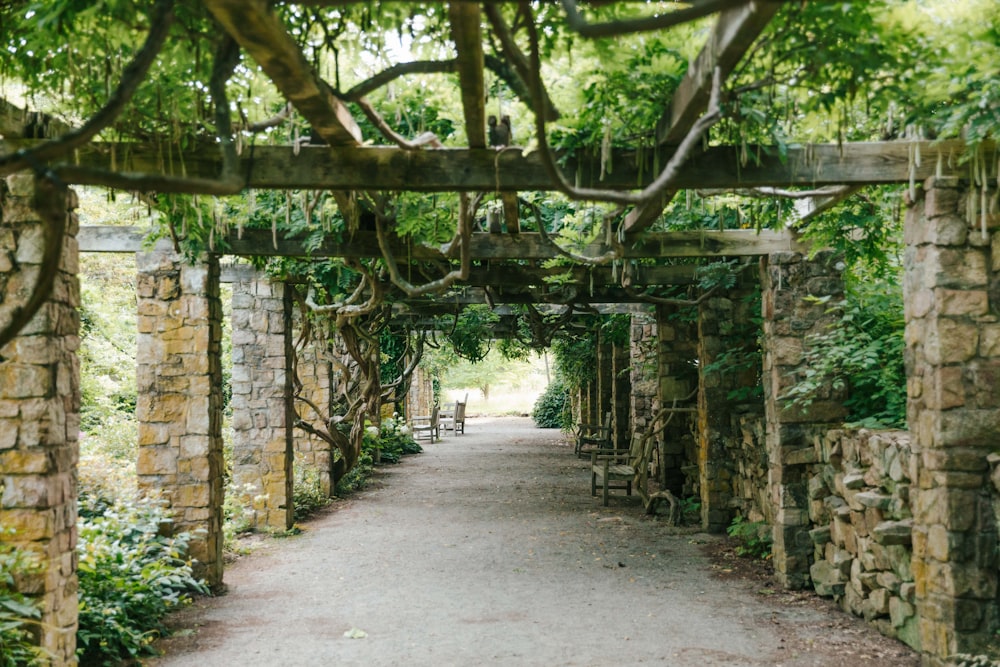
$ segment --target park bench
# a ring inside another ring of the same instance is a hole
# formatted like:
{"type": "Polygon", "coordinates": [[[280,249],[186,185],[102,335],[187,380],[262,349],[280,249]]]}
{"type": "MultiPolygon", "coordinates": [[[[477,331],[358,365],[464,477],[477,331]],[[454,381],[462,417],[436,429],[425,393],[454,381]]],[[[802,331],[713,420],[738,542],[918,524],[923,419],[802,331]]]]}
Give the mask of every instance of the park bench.
{"type": "Polygon", "coordinates": [[[411,431],[415,439],[419,439],[424,437],[428,437],[433,445],[436,439],[440,439],[440,430],[439,409],[436,405],[432,410],[432,414],[428,416],[416,416],[411,419],[411,431]]]}
{"type": "Polygon", "coordinates": [[[446,431],[451,430],[455,436],[460,432],[464,434],[465,413],[468,393],[463,401],[456,401],[453,410],[449,412],[444,412],[440,414],[440,428],[446,431]]]}
{"type": "Polygon", "coordinates": [[[654,447],[654,438],[649,434],[633,434],[629,449],[604,448],[591,451],[591,496],[597,496],[598,479],[603,492],[602,496],[603,506],[608,506],[610,489],[626,490],[626,495],[631,496],[634,483],[645,501],[648,496],[646,488],[649,463],[654,447]]]}
{"type": "Polygon", "coordinates": [[[575,453],[578,457],[589,453],[593,450],[612,449],[611,411],[607,411],[602,424],[581,423],[577,425],[575,439],[576,437],[575,453]]]}

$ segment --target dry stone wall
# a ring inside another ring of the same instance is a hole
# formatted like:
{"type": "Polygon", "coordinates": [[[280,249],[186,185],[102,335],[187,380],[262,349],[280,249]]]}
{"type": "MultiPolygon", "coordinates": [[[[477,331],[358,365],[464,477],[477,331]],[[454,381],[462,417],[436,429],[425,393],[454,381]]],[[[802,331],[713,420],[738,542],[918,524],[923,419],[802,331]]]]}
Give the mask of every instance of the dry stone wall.
{"type": "MultiPolygon", "coordinates": [[[[661,406],[687,407],[695,405],[694,390],[698,387],[697,354],[697,333],[696,324],[676,307],[659,305],[656,311],[658,352],[658,397],[661,406]]],[[[696,496],[700,494],[697,442],[694,436],[695,427],[692,413],[680,413],[672,419],[663,432],[661,484],[677,496],[684,497],[696,496]]]]}
{"type": "Polygon", "coordinates": [[[814,447],[817,464],[811,466],[808,480],[809,512],[814,561],[810,569],[813,586],[819,595],[832,598],[846,611],[872,622],[883,634],[898,638],[917,650],[921,648],[919,622],[916,612],[916,586],[911,565],[912,546],[911,470],[914,464],[908,433],[903,431],[835,430],[815,439],[814,447]]]}
{"type": "MultiPolygon", "coordinates": [[[[79,367],[76,352],[79,346],[79,299],[77,230],[76,195],[71,192],[51,203],[69,215],[60,263],[51,295],[19,335],[0,350],[0,528],[14,534],[0,533],[0,539],[39,554],[42,568],[37,574],[18,578],[15,585],[23,593],[38,600],[42,608],[39,643],[52,654],[54,665],[75,664],[77,605],[76,548],[77,493],[76,484],[80,408],[79,367]]],[[[0,181],[0,214],[3,224],[0,234],[0,322],[9,322],[11,309],[26,302],[41,272],[45,230],[31,204],[35,184],[31,174],[17,174],[0,181]]]]}

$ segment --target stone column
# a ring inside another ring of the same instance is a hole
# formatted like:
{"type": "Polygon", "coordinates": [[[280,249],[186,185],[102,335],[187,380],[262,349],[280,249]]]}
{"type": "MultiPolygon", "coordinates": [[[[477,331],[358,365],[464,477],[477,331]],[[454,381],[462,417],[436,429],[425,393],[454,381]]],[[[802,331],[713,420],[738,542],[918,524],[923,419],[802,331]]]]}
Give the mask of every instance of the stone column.
{"type": "Polygon", "coordinates": [[[596,380],[597,392],[597,408],[595,423],[602,423],[606,414],[613,411],[613,344],[601,335],[598,342],[597,357],[597,376],[596,380]]]}
{"type": "Polygon", "coordinates": [[[223,471],[221,427],[222,387],[220,352],[222,310],[219,295],[219,266],[214,256],[192,265],[162,245],[152,252],[137,253],[137,297],[138,319],[137,358],[137,418],[139,422],[139,449],[137,470],[140,493],[161,495],[172,511],[175,530],[191,532],[190,555],[195,561],[195,572],[213,587],[222,582],[222,533],[223,471]]]}
{"type": "MultiPolygon", "coordinates": [[[[332,365],[314,345],[309,345],[304,349],[291,352],[297,356],[295,364],[298,379],[302,386],[302,395],[329,415],[332,408],[332,394],[334,382],[332,365]]],[[[292,428],[292,435],[295,460],[294,465],[308,465],[318,470],[320,486],[324,494],[333,495],[334,491],[331,486],[332,452],[329,443],[298,428],[292,428]]],[[[290,407],[303,417],[317,422],[320,418],[312,410],[300,402],[297,406],[293,401],[290,407]]],[[[297,340],[298,333],[293,332],[292,341],[297,340]]],[[[290,423],[294,424],[295,414],[290,423]]],[[[409,393],[405,400],[409,401],[409,393]]]]}
{"type": "Polygon", "coordinates": [[[603,419],[603,415],[600,411],[598,380],[596,378],[587,382],[585,389],[586,393],[586,399],[585,404],[587,408],[587,417],[584,422],[593,424],[600,423],[603,419]]]}
{"type": "Polygon", "coordinates": [[[989,456],[1000,447],[1000,226],[1000,215],[988,215],[984,225],[977,191],[972,192],[973,224],[965,222],[970,193],[955,179],[928,179],[918,201],[912,202],[905,219],[905,260],[906,360],[908,379],[908,415],[915,469],[910,472],[914,485],[913,568],[924,655],[943,661],[954,653],[987,654],[1000,659],[998,592],[998,531],[991,504],[989,456]]]}
{"type": "MultiPolygon", "coordinates": [[[[675,306],[657,306],[656,317],[657,325],[659,381],[658,392],[660,406],[689,407],[694,404],[693,392],[697,385],[697,332],[693,322],[682,316],[675,306]]],[[[671,420],[663,433],[661,454],[662,466],[661,484],[679,497],[695,493],[694,482],[697,478],[696,455],[691,430],[691,413],[679,412],[671,420]]]]}
{"type": "Polygon", "coordinates": [[[841,298],[843,294],[842,265],[832,252],[821,252],[811,261],[796,253],[778,253],[761,259],[762,306],[764,322],[763,352],[766,435],[769,470],[768,481],[770,499],[774,512],[773,539],[773,560],[777,581],[786,588],[804,588],[809,582],[809,562],[813,549],[809,533],[808,465],[818,461],[814,440],[843,421],[846,412],[842,405],[843,395],[830,390],[821,395],[807,408],[785,406],[783,396],[806,369],[803,356],[809,345],[808,335],[826,332],[836,315],[829,312],[829,305],[812,297],[841,298]]]}
{"type": "Polygon", "coordinates": [[[233,285],[232,320],[233,367],[232,371],[233,449],[233,480],[239,492],[253,508],[254,529],[282,532],[292,527],[294,521],[292,428],[294,421],[291,402],[292,388],[290,368],[292,351],[291,328],[291,296],[285,282],[272,282],[263,272],[233,285]]]}
{"type": "Polygon", "coordinates": [[[658,408],[657,391],[657,366],[656,321],[651,314],[633,314],[631,323],[629,361],[630,367],[630,422],[634,431],[640,432],[649,428],[649,422],[658,408]]]}
{"type": "Polygon", "coordinates": [[[759,384],[760,362],[756,347],[758,334],[751,309],[755,303],[752,290],[736,288],[724,295],[714,296],[700,303],[698,309],[699,343],[699,384],[698,407],[699,471],[703,528],[712,532],[723,532],[731,522],[738,499],[735,486],[742,443],[741,415],[763,411],[763,400],[754,389],[759,384]]]}
{"type": "Polygon", "coordinates": [[[629,447],[631,437],[634,431],[633,427],[630,421],[630,403],[631,385],[629,371],[629,343],[621,344],[613,344],[612,349],[612,425],[616,446],[620,449],[629,447]]]}
{"type": "MultiPolygon", "coordinates": [[[[77,350],[79,346],[79,286],[77,276],[77,218],[70,212],[62,254],[51,295],[24,329],[0,351],[0,528],[14,532],[0,534],[0,540],[39,554],[42,569],[36,574],[15,580],[19,591],[38,600],[42,608],[38,642],[53,655],[53,664],[75,664],[77,609],[76,544],[77,493],[76,488],[80,401],[77,350]]],[[[0,324],[10,322],[10,309],[26,302],[43,269],[44,224],[31,206],[34,184],[31,175],[19,174],[6,177],[6,189],[0,183],[0,324]]],[[[76,195],[70,191],[67,197],[57,194],[51,204],[69,212],[76,206],[76,195]]]]}

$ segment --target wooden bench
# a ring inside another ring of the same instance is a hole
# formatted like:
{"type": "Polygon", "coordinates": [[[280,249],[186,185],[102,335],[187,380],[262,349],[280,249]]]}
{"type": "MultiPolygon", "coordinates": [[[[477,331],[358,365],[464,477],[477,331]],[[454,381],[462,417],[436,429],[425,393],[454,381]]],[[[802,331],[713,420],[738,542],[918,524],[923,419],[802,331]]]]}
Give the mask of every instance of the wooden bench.
{"type": "Polygon", "coordinates": [[[613,489],[625,490],[628,496],[632,495],[633,484],[643,487],[640,491],[645,499],[645,484],[648,474],[648,462],[653,450],[651,436],[634,434],[629,449],[604,448],[591,451],[591,496],[597,496],[598,480],[603,491],[602,498],[604,507],[609,505],[609,491],[613,489]]]}
{"type": "Polygon", "coordinates": [[[433,445],[436,439],[440,439],[440,432],[439,409],[435,405],[430,416],[416,416],[411,419],[411,429],[414,439],[419,439],[424,437],[428,437],[433,445]]]}
{"type": "Polygon", "coordinates": [[[612,414],[609,410],[605,415],[603,423],[595,424],[581,423],[577,425],[575,439],[576,437],[575,453],[578,457],[589,453],[594,450],[608,449],[612,448],[612,439],[611,418],[612,414]]]}
{"type": "Polygon", "coordinates": [[[464,435],[464,429],[466,405],[468,394],[466,394],[464,401],[456,401],[454,407],[453,411],[440,414],[440,428],[446,431],[451,430],[455,436],[460,432],[464,435]]]}

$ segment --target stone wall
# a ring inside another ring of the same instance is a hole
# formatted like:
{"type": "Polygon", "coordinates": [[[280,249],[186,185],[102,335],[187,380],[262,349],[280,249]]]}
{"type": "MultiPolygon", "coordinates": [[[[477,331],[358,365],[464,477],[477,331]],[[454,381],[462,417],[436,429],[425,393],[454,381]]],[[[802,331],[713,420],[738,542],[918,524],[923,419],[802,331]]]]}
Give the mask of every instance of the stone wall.
{"type": "Polygon", "coordinates": [[[140,492],[162,496],[172,511],[175,529],[191,533],[190,554],[195,561],[195,573],[214,587],[222,582],[222,545],[223,461],[221,429],[222,388],[221,357],[221,328],[222,310],[219,294],[219,266],[215,257],[192,265],[166,247],[137,254],[137,301],[138,323],[137,352],[137,409],[139,451],[136,465],[140,492]]]}
{"type": "Polygon", "coordinates": [[[765,430],[765,422],[762,414],[748,413],[744,414],[732,414],[729,418],[734,422],[733,431],[739,434],[736,441],[730,446],[729,451],[734,458],[733,501],[741,516],[750,522],[764,522],[769,525],[774,524],[774,508],[770,501],[769,490],[766,482],[769,468],[765,430]]]}
{"type": "Polygon", "coordinates": [[[418,365],[410,379],[411,385],[406,397],[406,418],[411,419],[416,416],[430,415],[434,404],[433,379],[430,373],[418,365]]]}
{"type": "MultiPolygon", "coordinates": [[[[696,398],[693,392],[698,386],[697,357],[697,324],[677,307],[661,305],[656,310],[658,353],[658,397],[661,406],[677,405],[677,407],[690,407],[695,405],[696,398]]],[[[687,497],[700,494],[697,443],[695,436],[696,430],[692,413],[680,413],[672,419],[663,432],[661,452],[662,467],[661,484],[679,497],[687,497]]]]}
{"type": "MultiPolygon", "coordinates": [[[[77,605],[76,548],[77,493],[76,488],[80,400],[77,352],[79,345],[79,285],[77,277],[78,248],[75,237],[78,229],[75,194],[55,192],[46,204],[66,212],[69,217],[59,265],[51,295],[19,335],[0,350],[0,528],[15,532],[0,534],[0,540],[39,553],[42,570],[35,575],[18,578],[15,584],[21,592],[42,603],[39,643],[52,654],[54,665],[75,664],[77,605]]],[[[25,303],[41,273],[45,228],[31,204],[35,184],[30,174],[17,174],[0,181],[0,321],[9,323],[11,308],[25,303]]]]}
{"type": "Polygon", "coordinates": [[[746,284],[703,300],[698,306],[698,353],[699,357],[698,428],[698,450],[699,480],[703,529],[720,533],[729,526],[737,510],[742,512],[744,503],[740,493],[746,491],[738,479],[740,475],[755,472],[755,459],[766,458],[766,452],[749,452],[741,432],[743,417],[762,416],[764,409],[760,385],[760,356],[757,347],[760,332],[755,316],[759,309],[759,300],[753,287],[746,284]]]}
{"type": "Polygon", "coordinates": [[[916,587],[911,566],[912,546],[911,470],[914,464],[908,432],[900,431],[832,430],[813,442],[817,463],[811,467],[808,479],[809,511],[814,560],[810,570],[814,588],[819,595],[833,598],[844,610],[872,622],[883,634],[898,638],[917,650],[921,648],[918,618],[916,614],[916,587]]]}

